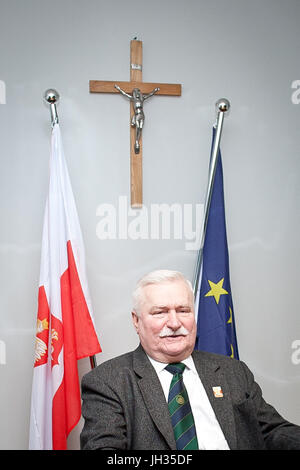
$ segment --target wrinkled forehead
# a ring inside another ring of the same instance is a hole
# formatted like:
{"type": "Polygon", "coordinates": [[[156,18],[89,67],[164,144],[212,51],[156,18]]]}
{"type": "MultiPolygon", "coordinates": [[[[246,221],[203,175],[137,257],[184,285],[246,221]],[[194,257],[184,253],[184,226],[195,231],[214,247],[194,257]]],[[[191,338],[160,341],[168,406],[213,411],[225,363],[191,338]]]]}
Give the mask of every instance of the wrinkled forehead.
{"type": "Polygon", "coordinates": [[[162,282],[158,284],[151,284],[147,285],[142,288],[141,302],[141,306],[143,310],[151,310],[154,306],[161,307],[168,307],[172,308],[180,306],[188,306],[192,309],[194,305],[193,294],[190,288],[185,281],[177,280],[175,281],[168,281],[162,282]]]}

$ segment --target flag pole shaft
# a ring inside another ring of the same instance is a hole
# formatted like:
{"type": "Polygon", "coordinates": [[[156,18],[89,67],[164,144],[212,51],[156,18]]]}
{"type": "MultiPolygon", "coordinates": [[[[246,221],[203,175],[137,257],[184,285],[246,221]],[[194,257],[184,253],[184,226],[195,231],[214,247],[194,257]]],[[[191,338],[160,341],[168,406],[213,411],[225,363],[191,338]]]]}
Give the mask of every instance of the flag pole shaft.
{"type": "Polygon", "coordinates": [[[200,244],[197,257],[193,281],[194,296],[196,296],[198,290],[202,261],[204,244],[208,220],[208,216],[210,207],[215,176],[218,157],[222,132],[223,125],[224,115],[230,108],[230,104],[228,100],[224,99],[217,100],[216,107],[217,111],[216,132],[211,158],[207,188],[205,200],[204,211],[201,228],[201,232],[200,244]]]}
{"type": "Polygon", "coordinates": [[[93,368],[97,367],[97,364],[95,355],[89,357],[90,361],[91,369],[95,369],[93,368]]]}

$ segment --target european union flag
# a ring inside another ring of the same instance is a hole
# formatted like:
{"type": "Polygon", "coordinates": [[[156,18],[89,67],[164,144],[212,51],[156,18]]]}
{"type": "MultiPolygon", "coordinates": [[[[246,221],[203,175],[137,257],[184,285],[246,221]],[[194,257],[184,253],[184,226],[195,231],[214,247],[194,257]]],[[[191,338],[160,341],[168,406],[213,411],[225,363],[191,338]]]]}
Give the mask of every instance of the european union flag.
{"type": "MultiPolygon", "coordinates": [[[[213,187],[203,250],[202,263],[202,275],[198,305],[197,334],[195,349],[217,353],[233,357],[238,359],[238,351],[231,291],[229,269],[229,263],[225,216],[223,182],[223,174],[221,156],[220,150],[217,159],[215,178],[213,187]]],[[[215,128],[213,131],[212,148],[215,136],[215,128]]]]}

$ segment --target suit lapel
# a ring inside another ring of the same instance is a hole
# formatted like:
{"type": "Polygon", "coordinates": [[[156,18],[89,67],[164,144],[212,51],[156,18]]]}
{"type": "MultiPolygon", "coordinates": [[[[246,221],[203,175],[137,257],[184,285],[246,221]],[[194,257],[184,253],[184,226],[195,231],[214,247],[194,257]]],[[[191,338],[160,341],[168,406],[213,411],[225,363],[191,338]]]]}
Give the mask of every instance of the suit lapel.
{"type": "Polygon", "coordinates": [[[224,373],[221,367],[215,359],[207,359],[207,356],[199,352],[194,353],[192,354],[196,368],[218,421],[230,449],[236,448],[236,437],[235,424],[232,404],[230,398],[230,390],[224,373]],[[220,386],[220,390],[216,388],[220,386]]]}
{"type": "Polygon", "coordinates": [[[142,394],[144,400],[149,413],[150,413],[152,419],[160,432],[164,437],[171,449],[176,449],[176,446],[168,408],[160,382],[153,367],[141,346],[139,346],[137,350],[134,351],[133,362],[134,371],[139,377],[138,385],[142,394]]]}

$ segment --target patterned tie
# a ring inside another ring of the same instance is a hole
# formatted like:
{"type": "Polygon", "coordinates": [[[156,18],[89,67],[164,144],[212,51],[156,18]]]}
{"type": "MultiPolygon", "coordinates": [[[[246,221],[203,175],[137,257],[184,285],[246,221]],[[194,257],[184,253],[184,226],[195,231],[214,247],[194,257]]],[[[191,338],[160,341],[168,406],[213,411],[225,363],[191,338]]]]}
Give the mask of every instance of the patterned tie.
{"type": "Polygon", "coordinates": [[[185,366],[183,363],[175,363],[167,365],[165,369],[174,375],[173,376],[170,387],[168,401],[168,405],[176,443],[176,448],[180,450],[198,450],[198,444],[193,416],[187,392],[183,382],[183,376],[182,376],[185,366]]]}

